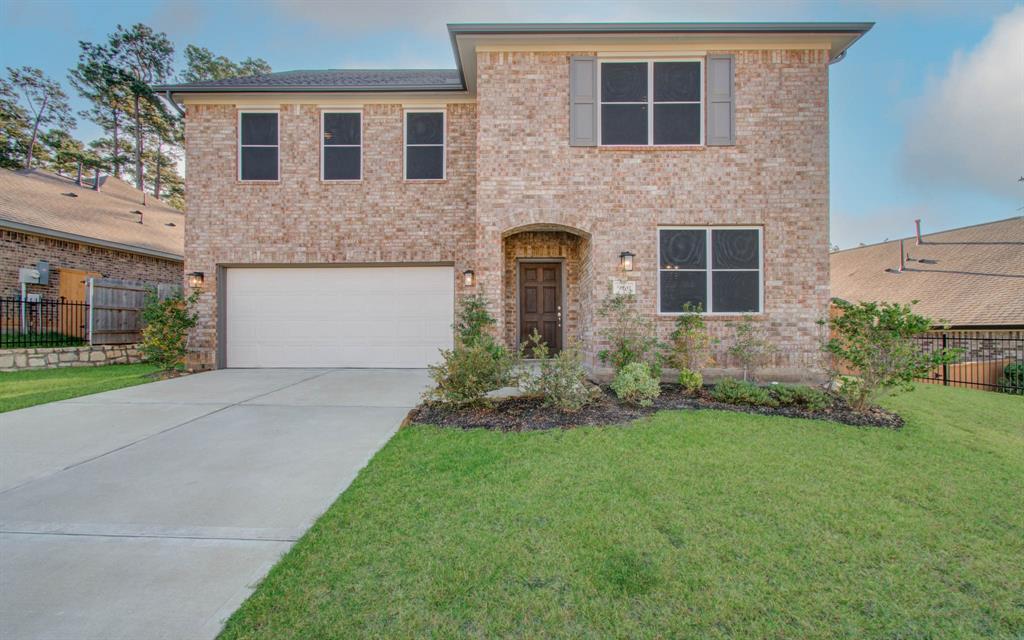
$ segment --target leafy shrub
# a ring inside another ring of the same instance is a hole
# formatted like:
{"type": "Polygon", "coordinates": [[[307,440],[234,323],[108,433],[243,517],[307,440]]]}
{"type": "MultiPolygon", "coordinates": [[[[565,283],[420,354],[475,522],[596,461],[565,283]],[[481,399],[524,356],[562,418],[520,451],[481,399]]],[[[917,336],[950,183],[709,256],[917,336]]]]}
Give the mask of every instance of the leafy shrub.
{"type": "Polygon", "coordinates": [[[665,358],[669,365],[679,370],[699,371],[711,361],[710,352],[711,345],[718,342],[709,336],[704,318],[701,314],[703,310],[700,304],[694,306],[690,303],[685,303],[682,310],[684,314],[677,317],[665,358]]]}
{"type": "Polygon", "coordinates": [[[477,340],[467,343],[457,336],[454,349],[442,351],[442,363],[428,366],[429,375],[436,385],[424,394],[426,400],[454,406],[476,406],[487,404],[486,393],[515,383],[516,358],[505,349],[489,340],[477,340]]]}
{"type": "Polygon", "coordinates": [[[140,349],[148,361],[164,371],[183,369],[188,350],[188,332],[197,325],[198,315],[194,308],[200,292],[196,289],[186,299],[180,294],[163,300],[159,299],[155,291],[147,291],[142,317],[145,325],[142,331],[142,341],[140,349]]]}
{"type": "Polygon", "coordinates": [[[1010,363],[1004,368],[1003,375],[999,381],[999,390],[1005,393],[1024,395],[1024,363],[1010,363]]]}
{"type": "Polygon", "coordinates": [[[701,373],[685,368],[679,369],[679,376],[678,380],[681,387],[688,392],[694,392],[700,389],[703,384],[703,379],[701,373]]]}
{"type": "Polygon", "coordinates": [[[779,402],[768,389],[750,382],[726,378],[717,383],[710,394],[717,402],[732,404],[774,407],[779,406],[779,402]]]}
{"type": "Polygon", "coordinates": [[[774,345],[762,337],[760,328],[755,325],[751,315],[745,314],[740,322],[729,323],[729,326],[734,328],[735,333],[732,345],[728,348],[727,352],[740,363],[743,371],[743,381],[748,380],[748,375],[752,376],[753,370],[763,365],[777,350],[774,345]]]}
{"type": "Polygon", "coordinates": [[[915,344],[913,337],[929,330],[933,324],[930,319],[913,313],[910,305],[882,302],[864,302],[853,304],[840,299],[832,299],[838,311],[828,322],[832,335],[824,347],[832,355],[836,364],[844,364],[856,377],[844,375],[834,368],[833,375],[840,380],[839,391],[855,410],[863,410],[885,391],[912,390],[912,379],[925,376],[935,367],[954,362],[963,350],[957,349],[937,349],[928,353],[915,344]]]}
{"type": "Polygon", "coordinates": [[[660,393],[660,386],[658,381],[652,373],[648,364],[641,362],[632,362],[621,368],[612,381],[611,387],[619,399],[630,404],[642,406],[650,406],[660,393]]]}
{"type": "Polygon", "coordinates": [[[825,409],[833,405],[829,395],[820,389],[804,385],[779,385],[770,388],[770,392],[780,406],[795,406],[817,411],[825,409]]]}
{"type": "Polygon", "coordinates": [[[635,303],[635,297],[631,295],[612,295],[604,299],[598,310],[598,316],[609,321],[606,328],[600,331],[600,337],[611,346],[597,353],[601,362],[610,365],[617,373],[629,364],[641,362],[648,364],[651,375],[660,380],[661,370],[661,357],[658,351],[660,346],[653,322],[639,311],[635,303]]]}
{"type": "Polygon", "coordinates": [[[455,327],[455,344],[452,350],[443,350],[441,364],[428,366],[429,374],[436,386],[423,395],[426,400],[454,406],[470,406],[487,404],[486,393],[516,383],[515,371],[518,364],[518,354],[511,353],[495,340],[488,330],[497,323],[488,310],[488,301],[483,295],[467,296],[461,300],[455,327]]]}
{"type": "Polygon", "coordinates": [[[530,338],[533,355],[540,360],[538,374],[527,378],[523,384],[524,392],[541,396],[545,406],[552,407],[565,412],[576,412],[588,404],[594,397],[594,388],[587,383],[586,372],[582,364],[582,355],[575,342],[571,342],[553,358],[549,357],[549,349],[536,331],[530,338]]]}

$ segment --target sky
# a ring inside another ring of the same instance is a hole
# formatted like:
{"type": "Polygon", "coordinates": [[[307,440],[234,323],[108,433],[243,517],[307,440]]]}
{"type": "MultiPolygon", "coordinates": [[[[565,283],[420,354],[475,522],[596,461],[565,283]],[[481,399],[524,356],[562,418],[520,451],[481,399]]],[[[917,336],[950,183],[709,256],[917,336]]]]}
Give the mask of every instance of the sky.
{"type": "MultiPolygon", "coordinates": [[[[198,2],[192,0],[104,1],[0,0],[0,67],[31,65],[66,83],[67,69],[77,62],[79,40],[100,42],[119,24],[144,23],[167,34],[176,45],[180,70],[185,44],[195,44],[231,58],[263,57],[277,70],[328,68],[454,68],[454,60],[444,24],[451,22],[754,21],[874,21],[876,26],[830,69],[830,205],[832,242],[843,248],[912,235],[914,219],[920,218],[925,232],[1024,215],[1024,129],[1024,3],[1001,0],[946,1],[878,0],[847,1],[765,0],[521,1],[305,0],[265,0],[198,2]]],[[[80,120],[76,135],[87,141],[99,134],[94,125],[80,120]]],[[[74,95],[75,109],[86,106],[74,95]]]]}

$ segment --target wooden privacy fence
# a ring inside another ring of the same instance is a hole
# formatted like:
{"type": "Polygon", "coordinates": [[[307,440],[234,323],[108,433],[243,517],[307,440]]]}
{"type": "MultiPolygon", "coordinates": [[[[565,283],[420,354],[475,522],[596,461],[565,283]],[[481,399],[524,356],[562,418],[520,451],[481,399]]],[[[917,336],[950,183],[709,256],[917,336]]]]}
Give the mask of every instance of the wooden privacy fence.
{"type": "Polygon", "coordinates": [[[96,345],[132,344],[140,341],[143,325],[142,312],[145,305],[147,291],[156,290],[158,297],[162,300],[182,292],[181,285],[169,283],[148,283],[141,281],[110,278],[90,278],[88,282],[89,320],[88,324],[90,343],[96,345]]]}

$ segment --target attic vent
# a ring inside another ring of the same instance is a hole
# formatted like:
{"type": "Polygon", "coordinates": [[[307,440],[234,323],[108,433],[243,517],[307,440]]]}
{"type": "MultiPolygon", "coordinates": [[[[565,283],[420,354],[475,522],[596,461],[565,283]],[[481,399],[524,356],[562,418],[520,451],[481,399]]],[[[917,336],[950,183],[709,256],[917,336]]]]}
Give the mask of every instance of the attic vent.
{"type": "Polygon", "coordinates": [[[62,195],[73,198],[77,198],[79,196],[75,193],[69,192],[65,193],[60,194],[62,195]]]}
{"type": "Polygon", "coordinates": [[[165,223],[165,226],[171,227],[175,227],[176,225],[176,224],[172,222],[167,222],[169,223],[165,223]]]}
{"type": "Polygon", "coordinates": [[[140,224],[144,223],[143,222],[143,212],[140,210],[134,210],[130,213],[138,214],[139,218],[137,222],[140,224]]]}

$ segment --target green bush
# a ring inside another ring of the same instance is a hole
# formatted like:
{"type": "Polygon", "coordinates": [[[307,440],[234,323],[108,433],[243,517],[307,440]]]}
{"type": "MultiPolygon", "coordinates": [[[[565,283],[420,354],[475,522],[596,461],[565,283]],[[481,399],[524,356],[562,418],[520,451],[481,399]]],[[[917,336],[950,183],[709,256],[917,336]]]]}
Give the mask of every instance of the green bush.
{"type": "Polygon", "coordinates": [[[598,311],[599,316],[607,321],[606,327],[600,331],[600,335],[611,347],[597,353],[601,362],[610,365],[617,373],[630,364],[638,362],[646,363],[650,369],[650,373],[658,380],[661,375],[661,356],[659,352],[661,345],[657,338],[653,322],[637,308],[635,297],[631,295],[611,295],[604,299],[598,311]]]}
{"type": "Polygon", "coordinates": [[[188,349],[188,332],[197,325],[198,315],[194,309],[200,290],[195,290],[186,299],[179,294],[163,300],[159,299],[155,291],[148,291],[142,314],[144,324],[140,349],[149,363],[154,364],[163,371],[170,371],[184,368],[188,349]]]}
{"type": "Polygon", "coordinates": [[[825,350],[833,356],[834,364],[833,374],[840,382],[839,391],[855,410],[863,410],[881,394],[887,391],[912,390],[912,380],[925,376],[936,367],[954,362],[963,351],[959,349],[939,349],[924,352],[913,340],[914,336],[928,331],[934,323],[929,319],[913,313],[910,305],[882,302],[861,302],[856,305],[837,298],[832,301],[838,311],[828,321],[832,336],[825,345],[825,350]],[[845,371],[852,371],[857,378],[847,375],[845,371]]]}
{"type": "Polygon", "coordinates": [[[671,335],[671,341],[667,346],[665,358],[669,365],[679,370],[699,371],[711,361],[710,350],[711,346],[718,343],[718,339],[712,339],[708,333],[702,312],[702,304],[694,305],[685,302],[682,309],[683,313],[676,318],[675,327],[671,335]]]}
{"type": "Polygon", "coordinates": [[[648,364],[641,362],[632,362],[621,368],[611,383],[611,387],[619,399],[627,403],[642,406],[650,406],[660,394],[660,386],[658,381],[652,373],[648,364]]]}
{"type": "Polygon", "coordinates": [[[779,402],[768,389],[750,382],[726,378],[717,383],[710,394],[716,401],[729,404],[775,407],[779,406],[779,402]]]}
{"type": "Polygon", "coordinates": [[[678,380],[681,387],[688,392],[694,392],[698,390],[702,387],[703,383],[702,375],[698,372],[684,368],[679,370],[679,378],[678,380]]]}
{"type": "Polygon", "coordinates": [[[587,382],[586,371],[582,364],[582,355],[575,342],[571,342],[553,358],[549,356],[549,349],[535,330],[530,340],[533,355],[540,360],[538,373],[526,379],[522,386],[527,393],[542,397],[544,405],[566,412],[575,412],[580,410],[594,399],[595,388],[587,382]]]}
{"type": "Polygon", "coordinates": [[[732,345],[727,349],[727,353],[740,363],[743,371],[743,380],[747,381],[748,377],[755,378],[754,371],[765,364],[776,352],[777,348],[767,340],[763,338],[761,328],[755,324],[753,316],[749,314],[744,314],[741,321],[727,324],[735,331],[732,345]]]}
{"type": "Polygon", "coordinates": [[[497,323],[488,310],[488,301],[483,295],[467,296],[461,300],[455,327],[455,344],[452,350],[442,350],[442,363],[428,367],[429,374],[436,386],[424,394],[425,400],[458,407],[487,404],[487,392],[517,383],[515,373],[519,358],[497,342],[488,329],[497,323]]]}
{"type": "Polygon", "coordinates": [[[770,387],[770,392],[780,406],[794,406],[816,411],[825,409],[833,405],[829,395],[820,389],[804,385],[780,385],[770,387]]]}
{"type": "Polygon", "coordinates": [[[436,385],[423,395],[426,400],[457,407],[487,405],[486,393],[515,383],[516,358],[505,349],[489,340],[476,340],[467,344],[458,336],[454,348],[442,351],[442,363],[428,366],[429,375],[436,385]]]}
{"type": "Polygon", "coordinates": [[[1005,393],[1024,395],[1024,363],[1010,363],[1004,369],[1003,376],[999,381],[999,390],[1005,393]]]}

